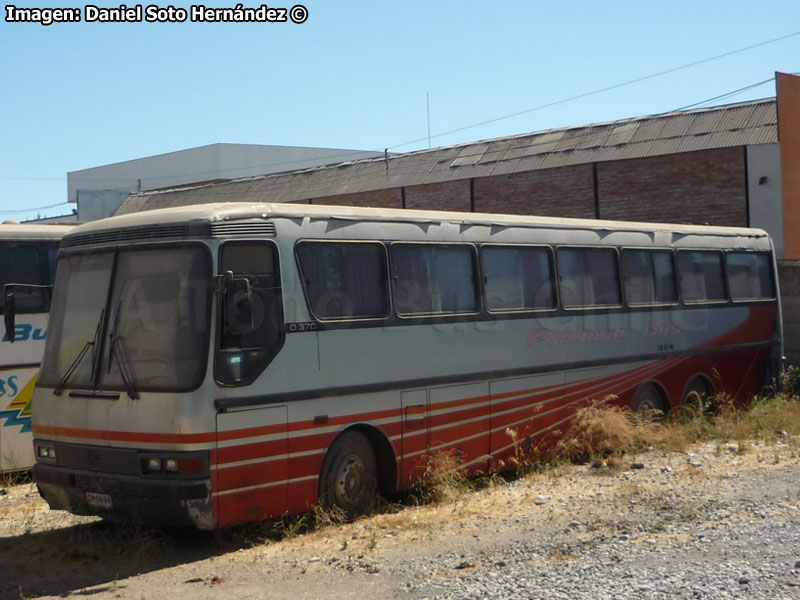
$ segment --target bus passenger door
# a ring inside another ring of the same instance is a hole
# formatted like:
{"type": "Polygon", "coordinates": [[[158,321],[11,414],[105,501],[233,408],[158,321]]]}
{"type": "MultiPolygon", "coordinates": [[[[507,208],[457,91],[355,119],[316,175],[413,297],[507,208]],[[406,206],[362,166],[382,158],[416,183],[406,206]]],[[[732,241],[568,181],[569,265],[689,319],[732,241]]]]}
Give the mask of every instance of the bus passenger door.
{"type": "Polygon", "coordinates": [[[402,446],[401,483],[417,480],[425,475],[430,447],[430,419],[427,389],[405,391],[401,393],[402,429],[402,446]]]}
{"type": "Polygon", "coordinates": [[[217,414],[217,440],[216,463],[212,484],[214,493],[215,509],[220,527],[232,523],[249,520],[255,520],[284,514],[287,508],[288,446],[287,405],[254,408],[232,409],[217,414]]]}

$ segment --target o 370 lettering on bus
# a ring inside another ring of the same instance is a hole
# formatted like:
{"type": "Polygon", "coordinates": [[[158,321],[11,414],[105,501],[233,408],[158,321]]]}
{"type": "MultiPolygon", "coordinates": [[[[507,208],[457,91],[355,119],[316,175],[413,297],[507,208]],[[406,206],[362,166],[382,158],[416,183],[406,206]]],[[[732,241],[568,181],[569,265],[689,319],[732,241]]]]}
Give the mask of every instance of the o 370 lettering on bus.
{"type": "Polygon", "coordinates": [[[297,322],[295,323],[289,323],[286,325],[287,331],[291,333],[298,332],[317,331],[317,323],[313,322],[297,322]]]}

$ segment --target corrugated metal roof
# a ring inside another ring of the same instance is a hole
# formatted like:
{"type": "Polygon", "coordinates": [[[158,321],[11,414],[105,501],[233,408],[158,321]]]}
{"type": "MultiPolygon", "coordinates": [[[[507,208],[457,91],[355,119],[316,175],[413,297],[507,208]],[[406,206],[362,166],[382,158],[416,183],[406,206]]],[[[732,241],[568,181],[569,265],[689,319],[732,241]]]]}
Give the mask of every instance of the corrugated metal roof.
{"type": "Polygon", "coordinates": [[[170,206],[179,206],[218,201],[248,201],[291,202],[322,199],[329,196],[432,183],[588,163],[646,157],[699,150],[777,142],[776,100],[771,98],[717,107],[690,110],[589,125],[555,129],[446,147],[348,162],[333,165],[193,187],[135,194],[128,198],[116,213],[122,214],[170,206]]]}

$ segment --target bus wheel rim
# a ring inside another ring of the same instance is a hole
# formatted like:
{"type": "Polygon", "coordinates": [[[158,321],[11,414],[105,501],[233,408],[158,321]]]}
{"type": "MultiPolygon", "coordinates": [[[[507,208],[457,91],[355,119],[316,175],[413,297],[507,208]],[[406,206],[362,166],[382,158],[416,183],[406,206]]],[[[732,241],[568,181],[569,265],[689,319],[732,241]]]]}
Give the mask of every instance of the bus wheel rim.
{"type": "Polygon", "coordinates": [[[346,457],[341,463],[335,478],[334,493],[338,504],[346,506],[356,504],[363,494],[366,468],[360,456],[353,454],[346,457]]]}

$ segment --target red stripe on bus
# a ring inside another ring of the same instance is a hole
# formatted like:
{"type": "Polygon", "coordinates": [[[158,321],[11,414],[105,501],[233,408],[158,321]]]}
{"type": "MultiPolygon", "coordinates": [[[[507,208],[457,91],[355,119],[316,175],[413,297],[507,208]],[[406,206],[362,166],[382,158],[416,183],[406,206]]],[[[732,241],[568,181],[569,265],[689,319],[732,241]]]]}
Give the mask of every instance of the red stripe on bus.
{"type": "Polygon", "coordinates": [[[155,433],[120,431],[100,430],[73,428],[34,424],[32,429],[35,434],[97,440],[128,442],[139,442],[184,444],[213,443],[216,439],[216,432],[190,433],[155,433]]]}

